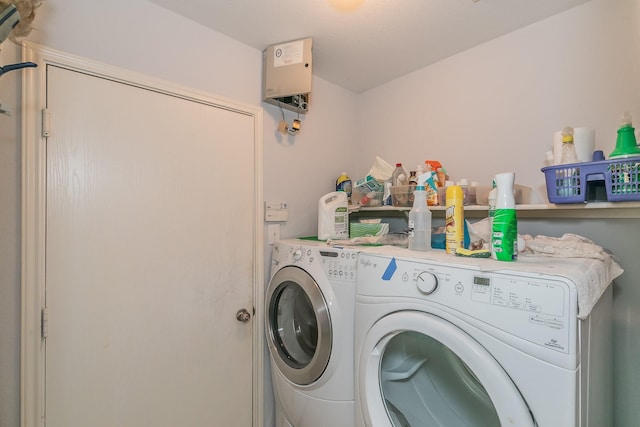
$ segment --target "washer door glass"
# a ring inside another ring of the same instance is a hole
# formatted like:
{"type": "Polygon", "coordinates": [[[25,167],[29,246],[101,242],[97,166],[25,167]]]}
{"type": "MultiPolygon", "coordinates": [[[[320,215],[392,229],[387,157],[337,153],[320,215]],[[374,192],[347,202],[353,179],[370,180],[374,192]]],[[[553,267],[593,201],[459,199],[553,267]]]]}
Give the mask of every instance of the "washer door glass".
{"type": "Polygon", "coordinates": [[[410,427],[427,426],[466,427],[511,425],[535,426],[532,415],[519,392],[507,374],[492,356],[476,341],[457,327],[441,318],[429,314],[406,311],[392,314],[378,321],[367,335],[361,356],[359,372],[361,388],[361,406],[368,425],[379,426],[410,427]]]}
{"type": "Polygon", "coordinates": [[[302,269],[292,266],[287,266],[277,272],[271,280],[267,293],[267,316],[268,342],[272,358],[280,371],[291,381],[300,385],[310,384],[320,377],[328,364],[332,345],[332,331],[328,307],[321,291],[314,279],[302,269]]]}

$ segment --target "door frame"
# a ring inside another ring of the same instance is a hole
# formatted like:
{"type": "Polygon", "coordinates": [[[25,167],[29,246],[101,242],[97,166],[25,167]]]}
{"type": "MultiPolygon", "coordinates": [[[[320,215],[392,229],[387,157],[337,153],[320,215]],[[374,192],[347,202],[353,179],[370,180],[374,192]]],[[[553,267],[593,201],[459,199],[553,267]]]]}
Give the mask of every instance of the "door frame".
{"type": "Polygon", "coordinates": [[[122,83],[130,84],[164,94],[229,110],[252,117],[254,125],[255,198],[254,203],[253,303],[252,372],[253,427],[261,427],[264,422],[264,380],[264,349],[262,337],[264,326],[263,300],[264,296],[264,250],[262,226],[263,210],[263,140],[263,111],[260,107],[244,104],[141,74],[125,70],[95,61],[58,51],[27,41],[23,43],[23,60],[35,62],[39,66],[22,74],[22,179],[21,320],[21,427],[42,427],[45,422],[45,345],[41,333],[46,319],[43,315],[45,300],[45,276],[46,174],[46,138],[43,134],[44,108],[46,104],[46,72],[49,64],[122,83]]]}

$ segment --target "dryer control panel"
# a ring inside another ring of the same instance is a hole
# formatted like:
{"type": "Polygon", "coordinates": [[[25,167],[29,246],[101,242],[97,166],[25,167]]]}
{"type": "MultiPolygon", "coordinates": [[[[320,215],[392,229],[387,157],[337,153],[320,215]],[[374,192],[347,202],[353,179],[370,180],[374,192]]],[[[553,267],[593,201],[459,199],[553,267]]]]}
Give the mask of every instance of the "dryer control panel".
{"type": "MultiPolygon", "coordinates": [[[[408,305],[419,305],[418,309],[428,312],[446,312],[484,331],[495,334],[499,331],[549,350],[565,354],[575,354],[577,339],[577,295],[574,283],[563,277],[515,271],[511,272],[482,271],[476,266],[453,265],[423,260],[417,261],[379,255],[361,254],[358,267],[357,295],[384,298],[389,301],[406,301],[408,305]]],[[[510,268],[517,269],[517,265],[510,264],[510,268]]]]}

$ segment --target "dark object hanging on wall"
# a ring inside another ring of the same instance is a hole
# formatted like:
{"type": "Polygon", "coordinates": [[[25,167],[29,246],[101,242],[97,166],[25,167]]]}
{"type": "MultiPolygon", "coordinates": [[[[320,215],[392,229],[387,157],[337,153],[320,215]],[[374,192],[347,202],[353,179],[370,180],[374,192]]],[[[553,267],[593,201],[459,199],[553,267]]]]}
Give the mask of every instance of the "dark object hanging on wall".
{"type": "Polygon", "coordinates": [[[7,72],[20,69],[32,67],[37,67],[37,64],[36,64],[32,62],[23,62],[21,63],[9,64],[4,66],[0,66],[0,76],[1,76],[7,72]]]}

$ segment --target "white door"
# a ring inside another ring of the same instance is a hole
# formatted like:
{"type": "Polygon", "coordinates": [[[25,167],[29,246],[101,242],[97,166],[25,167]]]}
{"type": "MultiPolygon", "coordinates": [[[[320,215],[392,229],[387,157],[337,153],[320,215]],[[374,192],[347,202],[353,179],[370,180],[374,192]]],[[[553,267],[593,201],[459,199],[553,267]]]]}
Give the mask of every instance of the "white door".
{"type": "Polygon", "coordinates": [[[235,318],[237,309],[253,310],[256,207],[254,119],[251,115],[138,86],[48,65],[46,91],[47,106],[50,117],[50,135],[46,143],[46,303],[48,319],[45,365],[46,427],[252,426],[252,403],[253,319],[243,324],[235,318]]]}

